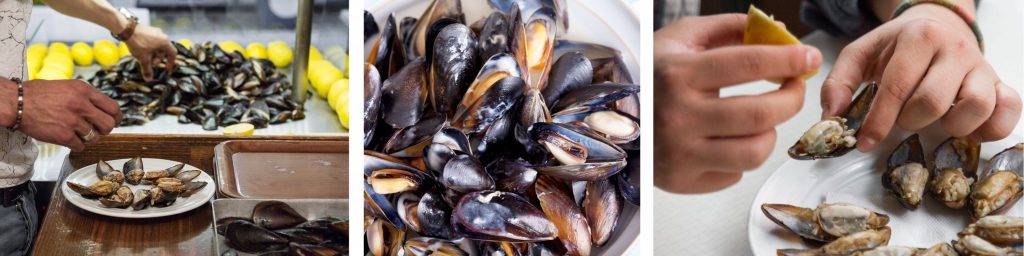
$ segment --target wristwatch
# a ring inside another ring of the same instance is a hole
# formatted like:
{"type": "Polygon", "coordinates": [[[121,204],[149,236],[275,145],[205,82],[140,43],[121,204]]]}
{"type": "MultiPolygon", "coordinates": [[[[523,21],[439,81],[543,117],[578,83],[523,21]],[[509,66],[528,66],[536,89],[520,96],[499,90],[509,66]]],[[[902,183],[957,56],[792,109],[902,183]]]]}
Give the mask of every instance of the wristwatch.
{"type": "Polygon", "coordinates": [[[132,13],[128,9],[121,7],[119,11],[125,18],[129,20],[129,23],[127,27],[119,33],[115,34],[112,30],[111,34],[114,38],[120,41],[125,41],[129,39],[133,34],[135,29],[138,24],[138,17],[132,13]]]}

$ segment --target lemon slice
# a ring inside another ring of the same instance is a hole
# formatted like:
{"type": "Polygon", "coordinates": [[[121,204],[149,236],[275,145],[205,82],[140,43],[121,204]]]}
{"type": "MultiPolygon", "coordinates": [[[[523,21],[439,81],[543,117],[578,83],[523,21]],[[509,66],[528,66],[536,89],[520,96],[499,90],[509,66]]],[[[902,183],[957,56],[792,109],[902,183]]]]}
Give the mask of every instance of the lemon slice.
{"type": "Polygon", "coordinates": [[[244,136],[253,135],[255,128],[252,124],[246,123],[240,123],[232,125],[223,128],[223,135],[242,135],[244,136]]]}
{"type": "MultiPolygon", "coordinates": [[[[773,17],[768,15],[753,5],[750,5],[747,16],[747,21],[743,36],[743,44],[748,45],[790,45],[801,44],[801,42],[784,27],[775,23],[773,17]]],[[[774,83],[780,84],[785,81],[785,78],[766,79],[774,83]]],[[[818,71],[817,69],[804,75],[803,79],[807,79],[815,75],[818,71]]]]}

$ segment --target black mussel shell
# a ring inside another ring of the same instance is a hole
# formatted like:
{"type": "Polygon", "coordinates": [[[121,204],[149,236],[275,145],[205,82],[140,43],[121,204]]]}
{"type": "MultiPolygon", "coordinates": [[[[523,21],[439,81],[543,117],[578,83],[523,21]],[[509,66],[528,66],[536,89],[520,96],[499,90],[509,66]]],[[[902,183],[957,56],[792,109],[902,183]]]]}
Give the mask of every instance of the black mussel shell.
{"type": "Polygon", "coordinates": [[[472,156],[468,155],[457,155],[446,163],[442,176],[441,182],[446,188],[465,193],[474,191],[494,189],[494,182],[485,170],[484,166],[479,160],[472,156]]]}
{"type": "Polygon", "coordinates": [[[458,234],[467,238],[487,240],[515,242],[531,242],[549,240],[556,238],[557,229],[554,224],[538,209],[523,197],[513,193],[497,191],[478,191],[464,195],[456,206],[451,217],[453,226],[458,234]]]}
{"type": "Polygon", "coordinates": [[[279,201],[265,201],[259,203],[253,208],[252,219],[254,223],[261,227],[273,230],[292,227],[307,221],[307,219],[294,210],[295,209],[283,202],[279,201]]]}
{"type": "Polygon", "coordinates": [[[450,221],[451,219],[452,209],[446,201],[437,192],[427,192],[421,198],[417,207],[417,216],[421,230],[423,235],[433,237],[443,238],[447,239],[455,237],[450,221]]]}
{"type": "Polygon", "coordinates": [[[288,239],[271,231],[246,221],[235,221],[227,224],[224,230],[224,236],[228,241],[228,245],[232,248],[245,252],[254,253],[284,249],[288,243],[288,239]]]}
{"type": "Polygon", "coordinates": [[[553,65],[546,84],[542,91],[545,101],[550,103],[555,102],[562,97],[563,94],[582,86],[590,85],[593,79],[594,71],[590,60],[580,52],[570,52],[560,57],[553,65]]]}

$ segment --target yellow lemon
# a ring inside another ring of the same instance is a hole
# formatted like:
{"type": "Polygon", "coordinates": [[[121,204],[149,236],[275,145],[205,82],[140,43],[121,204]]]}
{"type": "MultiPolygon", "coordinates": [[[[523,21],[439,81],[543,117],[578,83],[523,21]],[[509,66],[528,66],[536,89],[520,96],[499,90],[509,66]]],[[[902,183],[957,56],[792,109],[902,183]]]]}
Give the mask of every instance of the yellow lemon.
{"type": "Polygon", "coordinates": [[[308,59],[311,62],[315,60],[322,60],[325,58],[324,57],[320,51],[314,46],[310,46],[309,54],[308,59]]]}
{"type": "Polygon", "coordinates": [[[231,125],[223,128],[223,135],[253,135],[255,128],[252,124],[246,123],[239,123],[237,124],[231,125]]]}
{"type": "Polygon", "coordinates": [[[78,42],[73,44],[71,48],[71,56],[75,64],[81,66],[87,66],[92,65],[93,61],[93,53],[89,45],[83,42],[78,42]]]}
{"type": "Polygon", "coordinates": [[[59,54],[55,54],[53,55],[49,55],[43,60],[41,69],[51,69],[59,71],[69,77],[73,74],[73,68],[74,64],[70,58],[59,54]]]}
{"type": "Polygon", "coordinates": [[[246,58],[265,59],[267,58],[267,49],[260,43],[251,43],[246,46],[245,56],[246,58]]]}
{"type": "Polygon", "coordinates": [[[49,55],[53,53],[62,53],[66,55],[70,55],[70,51],[69,47],[65,44],[60,42],[55,42],[50,44],[49,49],[48,47],[47,55],[49,55]]]}
{"type": "Polygon", "coordinates": [[[276,67],[281,68],[289,66],[293,59],[293,55],[292,51],[286,43],[282,41],[274,41],[267,45],[268,56],[270,60],[276,67]]]}
{"type": "Polygon", "coordinates": [[[47,52],[47,46],[43,44],[33,44],[26,50],[26,54],[29,59],[35,58],[39,60],[41,60],[46,56],[47,52]]]}
{"type": "Polygon", "coordinates": [[[182,39],[177,42],[188,49],[192,49],[193,43],[191,40],[187,39],[182,39]]]}
{"type": "Polygon", "coordinates": [[[317,68],[307,69],[307,76],[311,79],[310,81],[313,86],[320,97],[327,98],[330,87],[335,81],[343,78],[343,73],[327,60],[317,60],[312,62],[310,66],[314,66],[317,68]]]}
{"type": "Polygon", "coordinates": [[[329,90],[327,99],[330,106],[335,107],[340,95],[345,94],[347,98],[347,93],[349,90],[349,83],[348,79],[342,78],[334,82],[331,86],[329,90]]]}
{"type": "Polygon", "coordinates": [[[130,49],[128,47],[126,43],[122,41],[118,44],[119,56],[120,57],[131,55],[130,49]]]}
{"type": "Polygon", "coordinates": [[[93,49],[95,58],[98,63],[103,66],[110,66],[114,64],[118,61],[119,57],[119,51],[116,44],[109,40],[99,40],[94,42],[93,49]]]}
{"type": "Polygon", "coordinates": [[[241,45],[234,41],[223,41],[218,43],[218,46],[224,51],[229,53],[233,51],[239,51],[239,52],[244,54],[245,50],[241,45]]]}
{"type": "Polygon", "coordinates": [[[54,69],[48,69],[44,67],[36,76],[35,79],[48,80],[63,80],[68,79],[70,78],[65,76],[65,75],[62,71],[54,69]]]}
{"type": "MultiPolygon", "coordinates": [[[[747,16],[746,24],[743,36],[743,43],[747,45],[788,45],[801,44],[801,42],[784,27],[775,23],[773,17],[769,16],[754,6],[750,5],[747,16]]],[[[773,78],[767,80],[774,83],[781,83],[785,81],[785,78],[773,78]]],[[[809,78],[816,74],[817,69],[803,76],[803,80],[809,78]]]]}
{"type": "Polygon", "coordinates": [[[349,101],[347,93],[342,93],[344,94],[340,94],[335,107],[336,113],[342,126],[348,129],[349,125],[349,101]]]}
{"type": "Polygon", "coordinates": [[[32,73],[35,72],[37,73],[41,68],[42,66],[42,59],[38,59],[30,58],[26,60],[26,64],[28,68],[28,72],[32,73]]]}

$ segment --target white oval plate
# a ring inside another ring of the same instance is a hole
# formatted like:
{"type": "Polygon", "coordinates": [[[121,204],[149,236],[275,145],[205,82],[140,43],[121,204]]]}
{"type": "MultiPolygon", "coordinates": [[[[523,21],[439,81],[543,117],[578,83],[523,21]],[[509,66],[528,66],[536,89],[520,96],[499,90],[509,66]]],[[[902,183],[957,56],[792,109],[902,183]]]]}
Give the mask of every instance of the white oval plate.
{"type": "MultiPolygon", "coordinates": [[[[956,239],[956,234],[971,222],[965,209],[951,210],[926,194],[921,206],[914,212],[902,207],[882,186],[880,177],[889,154],[901,140],[909,135],[899,136],[892,134],[900,140],[891,139],[870,154],[853,151],[843,157],[813,161],[790,159],[782,165],[764,183],[751,205],[748,226],[750,245],[755,255],[776,255],[776,249],[793,248],[807,248],[796,235],[777,225],[765,216],[760,208],[763,203],[780,203],[812,208],[821,203],[845,202],[865,207],[889,215],[892,232],[889,245],[929,247],[940,242],[949,242],[956,239]]],[[[988,158],[1014,144],[1010,139],[982,144],[980,169],[984,167],[988,158]]],[[[926,159],[931,159],[933,150],[945,138],[921,136],[926,159]]],[[[1022,201],[1018,200],[1006,214],[1021,216],[1022,201]]]]}
{"type": "MultiPolygon", "coordinates": [[[[641,81],[639,60],[640,56],[640,20],[633,12],[631,6],[622,1],[568,0],[569,16],[569,31],[560,38],[578,41],[602,44],[620,50],[625,64],[635,83],[642,85],[641,93],[650,88],[641,81]]],[[[616,229],[607,243],[594,249],[592,255],[621,255],[630,252],[636,254],[635,249],[631,250],[637,242],[637,238],[640,232],[640,220],[639,207],[625,202],[616,229]]],[[[409,16],[418,18],[429,5],[431,1],[413,0],[381,0],[374,3],[367,2],[367,10],[374,14],[377,24],[383,25],[388,13],[394,13],[399,22],[403,17],[409,16]]],[[[485,0],[474,0],[472,1],[462,1],[467,22],[471,23],[486,17],[491,11],[485,0]]]]}
{"type": "MultiPolygon", "coordinates": [[[[174,215],[194,209],[205,204],[211,200],[216,190],[216,184],[210,175],[202,171],[194,180],[207,182],[206,186],[200,191],[189,197],[179,197],[172,205],[165,207],[149,207],[145,209],[136,211],[129,207],[125,209],[103,207],[98,200],[84,198],[79,194],[68,187],[67,182],[70,181],[85,185],[91,184],[99,180],[95,172],[96,164],[92,164],[75,171],[66,178],[61,187],[62,193],[69,202],[87,211],[106,216],[125,218],[153,218],[174,215]]],[[[151,158],[142,158],[145,170],[155,170],[167,168],[180,163],[175,161],[151,158]]],[[[119,171],[124,163],[130,159],[107,160],[107,163],[119,171]]],[[[149,189],[153,185],[134,185],[123,183],[135,191],[141,188],[149,189]]],[[[198,170],[198,168],[186,164],[182,170],[198,170]]]]}

